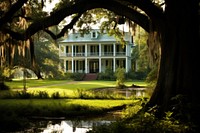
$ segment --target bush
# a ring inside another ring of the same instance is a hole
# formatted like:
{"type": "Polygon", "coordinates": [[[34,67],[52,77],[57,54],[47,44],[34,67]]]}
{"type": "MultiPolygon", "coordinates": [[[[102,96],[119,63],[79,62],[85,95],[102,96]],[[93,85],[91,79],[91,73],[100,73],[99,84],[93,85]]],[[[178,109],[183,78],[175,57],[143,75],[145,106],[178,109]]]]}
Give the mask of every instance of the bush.
{"type": "Polygon", "coordinates": [[[138,80],[142,80],[146,79],[147,75],[147,73],[145,70],[144,72],[140,71],[135,72],[131,71],[127,73],[126,74],[126,79],[138,80]]]}
{"type": "Polygon", "coordinates": [[[107,67],[105,71],[106,72],[99,73],[98,75],[98,79],[101,80],[107,80],[112,81],[116,80],[116,76],[114,74],[113,70],[109,67],[107,67]]]}
{"type": "Polygon", "coordinates": [[[34,97],[38,98],[45,99],[49,98],[49,94],[45,91],[39,91],[37,95],[34,95],[34,97]]]}
{"type": "Polygon", "coordinates": [[[51,97],[54,99],[59,99],[60,97],[61,99],[60,94],[59,92],[54,92],[51,97]]]}
{"type": "Polygon", "coordinates": [[[82,81],[84,78],[85,74],[83,73],[72,73],[71,75],[71,79],[73,79],[75,81],[82,81]]]}
{"type": "Polygon", "coordinates": [[[119,68],[121,67],[117,68],[115,73],[116,79],[117,88],[122,89],[126,86],[124,86],[125,78],[125,69],[123,68],[119,68]]]}

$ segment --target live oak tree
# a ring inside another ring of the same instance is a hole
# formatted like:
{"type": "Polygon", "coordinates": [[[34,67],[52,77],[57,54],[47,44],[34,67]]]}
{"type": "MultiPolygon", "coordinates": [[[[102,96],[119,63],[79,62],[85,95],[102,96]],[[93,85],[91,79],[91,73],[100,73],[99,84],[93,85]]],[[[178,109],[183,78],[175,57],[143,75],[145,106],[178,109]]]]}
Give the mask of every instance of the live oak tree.
{"type": "MultiPolygon", "coordinates": [[[[18,0],[18,1],[11,3],[9,10],[1,11],[0,22],[0,31],[5,34],[9,34],[13,39],[20,40],[27,40],[31,38],[31,36],[42,30],[50,34],[53,39],[56,39],[62,37],[69,30],[73,28],[73,27],[83,14],[89,10],[99,8],[103,8],[112,11],[121,16],[123,16],[136,23],[148,32],[152,37],[148,39],[154,39],[156,44],[160,44],[161,50],[161,55],[158,81],[152,96],[146,107],[151,107],[157,105],[159,106],[158,116],[161,116],[175,103],[170,100],[178,95],[183,96],[186,100],[183,105],[191,105],[189,110],[190,120],[196,122],[200,120],[199,113],[199,89],[198,85],[199,77],[198,57],[199,31],[200,31],[199,26],[199,0],[167,0],[156,3],[152,0],[122,0],[124,1],[116,0],[70,0],[72,1],[65,0],[60,2],[56,9],[52,11],[49,15],[35,19],[32,19],[27,29],[23,31],[19,31],[10,29],[9,26],[12,22],[13,18],[19,10],[20,10],[25,6],[24,3],[31,2],[28,0],[18,0]],[[67,24],[63,28],[58,34],[54,34],[47,28],[54,25],[58,25],[64,18],[73,14],[73,19],[67,24]],[[195,105],[194,109],[192,105],[195,105]]],[[[178,106],[174,106],[175,110],[178,106]]],[[[157,58],[156,54],[154,58],[157,58]]]]}

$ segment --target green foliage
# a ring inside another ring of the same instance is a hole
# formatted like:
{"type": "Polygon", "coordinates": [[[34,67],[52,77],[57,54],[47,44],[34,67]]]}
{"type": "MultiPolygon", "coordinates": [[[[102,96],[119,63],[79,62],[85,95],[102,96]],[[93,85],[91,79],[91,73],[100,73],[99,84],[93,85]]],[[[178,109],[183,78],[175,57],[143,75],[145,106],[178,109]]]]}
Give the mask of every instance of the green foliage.
{"type": "Polygon", "coordinates": [[[39,91],[36,95],[35,97],[39,96],[38,97],[38,98],[45,99],[49,98],[49,96],[48,92],[44,91],[39,91]],[[38,95],[37,96],[37,94],[38,94],[38,95]]]}
{"type": "Polygon", "coordinates": [[[34,94],[29,93],[25,91],[17,91],[14,96],[16,98],[25,99],[29,99],[34,96],[32,95],[34,94]]]}
{"type": "Polygon", "coordinates": [[[147,72],[145,71],[129,71],[129,72],[125,74],[126,79],[129,80],[129,79],[132,80],[145,80],[147,76],[147,72]]]}
{"type": "Polygon", "coordinates": [[[120,89],[122,89],[126,86],[124,86],[125,78],[125,69],[123,68],[118,67],[115,72],[116,80],[116,87],[120,89]]]}
{"type": "MultiPolygon", "coordinates": [[[[58,46],[57,42],[54,40],[48,35],[42,32],[40,33],[38,33],[38,38],[39,39],[35,39],[34,44],[35,54],[36,62],[38,66],[38,68],[44,76],[44,78],[55,79],[62,79],[64,76],[64,74],[59,68],[60,61],[58,53],[59,53],[58,46]]],[[[55,32],[58,30],[57,27],[52,27],[49,29],[53,32],[55,32]]],[[[36,36],[34,37],[36,38],[36,36]]]]}
{"type": "Polygon", "coordinates": [[[73,73],[66,72],[65,74],[64,72],[64,79],[70,80],[71,78],[73,73]]]}
{"type": "Polygon", "coordinates": [[[84,78],[85,74],[83,73],[77,73],[79,72],[71,74],[71,77],[70,78],[75,81],[82,81],[84,78]]]}
{"type": "Polygon", "coordinates": [[[60,93],[58,92],[54,92],[51,97],[54,99],[60,99],[61,97],[60,98],[60,93]]]}
{"type": "Polygon", "coordinates": [[[10,89],[4,82],[6,78],[4,73],[4,69],[2,68],[0,68],[0,90],[9,90],[10,89]]]}
{"type": "Polygon", "coordinates": [[[146,81],[149,85],[150,86],[154,87],[156,85],[158,76],[158,66],[155,66],[155,68],[154,66],[148,74],[146,78],[146,81]]]}
{"type": "Polygon", "coordinates": [[[183,123],[177,120],[172,117],[173,112],[166,112],[166,116],[160,119],[156,118],[154,114],[157,109],[156,108],[156,107],[151,108],[149,111],[135,115],[139,109],[140,107],[140,105],[137,106],[139,107],[130,107],[132,108],[127,110],[132,111],[133,116],[126,117],[126,119],[123,119],[119,121],[114,122],[110,124],[97,126],[94,126],[92,130],[91,130],[86,133],[104,133],[106,130],[106,133],[122,133],[120,132],[127,133],[151,133],[152,131],[155,133],[197,133],[197,131],[195,131],[189,122],[183,123]]]}
{"type": "Polygon", "coordinates": [[[116,78],[113,71],[111,67],[106,67],[105,72],[99,73],[98,74],[98,80],[105,80],[112,81],[116,80],[116,78]]]}

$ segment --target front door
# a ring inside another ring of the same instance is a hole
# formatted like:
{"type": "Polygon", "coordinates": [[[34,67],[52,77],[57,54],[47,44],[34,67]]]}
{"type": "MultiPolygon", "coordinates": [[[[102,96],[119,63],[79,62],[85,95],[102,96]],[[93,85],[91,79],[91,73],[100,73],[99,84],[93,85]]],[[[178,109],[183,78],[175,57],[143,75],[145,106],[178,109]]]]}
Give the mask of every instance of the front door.
{"type": "Polygon", "coordinates": [[[94,60],[93,60],[91,61],[90,62],[89,66],[90,70],[89,68],[90,72],[91,73],[98,73],[99,71],[99,62],[94,60]]]}

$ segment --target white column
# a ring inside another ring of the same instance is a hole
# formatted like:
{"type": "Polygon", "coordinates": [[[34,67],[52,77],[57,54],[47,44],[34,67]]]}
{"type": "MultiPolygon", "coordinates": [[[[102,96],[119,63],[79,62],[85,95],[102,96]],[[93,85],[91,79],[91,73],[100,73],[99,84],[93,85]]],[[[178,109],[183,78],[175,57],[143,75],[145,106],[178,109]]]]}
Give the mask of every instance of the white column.
{"type": "Polygon", "coordinates": [[[74,45],[72,43],[72,50],[71,53],[73,58],[74,54],[73,52],[74,50],[74,46],[73,48],[74,45]]]}
{"type": "Polygon", "coordinates": [[[77,72],[77,62],[78,61],[74,60],[75,63],[74,64],[75,72],[77,72]]]}
{"type": "Polygon", "coordinates": [[[113,58],[113,69],[114,73],[116,69],[116,60],[117,59],[113,58]]]}
{"type": "MultiPolygon", "coordinates": [[[[75,44],[74,46],[74,56],[76,56],[77,52],[77,48],[75,44]]],[[[75,68],[75,70],[76,70],[76,69],[75,68]]]]}
{"type": "Polygon", "coordinates": [[[113,53],[114,51],[113,55],[114,54],[113,56],[116,56],[116,44],[114,42],[113,47],[113,53]]]}
{"type": "Polygon", "coordinates": [[[64,60],[64,72],[66,72],[66,60],[64,60]]]}
{"type": "Polygon", "coordinates": [[[125,62],[126,68],[126,72],[128,72],[128,67],[129,69],[128,64],[128,58],[127,56],[125,62]]]}
{"type": "Polygon", "coordinates": [[[101,71],[101,56],[99,59],[99,74],[101,71]]]}
{"type": "Polygon", "coordinates": [[[85,55],[87,58],[87,44],[85,44],[85,55]]]}
{"type": "Polygon", "coordinates": [[[101,52],[102,54],[101,48],[101,44],[99,44],[99,57],[101,57],[101,52]]]}
{"type": "Polygon", "coordinates": [[[87,58],[85,58],[85,73],[88,73],[88,67],[87,62],[87,58]]]}
{"type": "Polygon", "coordinates": [[[128,53],[128,45],[130,44],[126,44],[125,47],[126,47],[126,51],[124,52],[126,52],[126,56],[130,55],[128,53]]]}
{"type": "Polygon", "coordinates": [[[74,73],[74,59],[72,57],[72,73],[74,73]]]}

